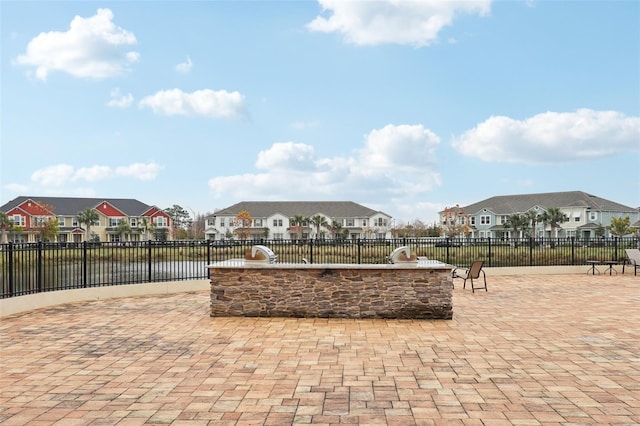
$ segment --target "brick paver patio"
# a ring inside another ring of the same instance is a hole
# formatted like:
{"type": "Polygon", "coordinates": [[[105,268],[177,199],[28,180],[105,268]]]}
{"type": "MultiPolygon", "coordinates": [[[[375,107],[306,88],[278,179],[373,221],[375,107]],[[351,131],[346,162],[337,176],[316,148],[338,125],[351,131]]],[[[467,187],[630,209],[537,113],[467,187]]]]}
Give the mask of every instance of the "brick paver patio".
{"type": "Polygon", "coordinates": [[[475,425],[640,424],[640,276],[577,275],[488,277],[489,293],[455,289],[453,321],[230,318],[210,318],[207,292],[98,301],[47,308],[1,319],[0,324],[0,424],[5,425],[197,425],[378,424],[403,425],[456,424],[475,425]]]}

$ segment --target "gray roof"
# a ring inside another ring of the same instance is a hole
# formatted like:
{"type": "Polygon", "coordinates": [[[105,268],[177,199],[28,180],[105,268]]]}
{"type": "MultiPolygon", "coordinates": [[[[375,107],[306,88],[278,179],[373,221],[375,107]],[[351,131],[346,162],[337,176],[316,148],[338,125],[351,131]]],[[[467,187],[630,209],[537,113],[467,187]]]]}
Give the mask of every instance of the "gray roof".
{"type": "Polygon", "coordinates": [[[246,210],[255,218],[265,218],[278,213],[290,218],[299,215],[306,217],[310,217],[317,214],[322,214],[332,218],[370,217],[378,213],[384,214],[354,202],[348,201],[244,201],[215,212],[213,216],[228,215],[236,215],[241,211],[246,210]]]}
{"type": "Polygon", "coordinates": [[[140,216],[153,207],[134,199],[100,198],[41,197],[35,196],[20,196],[8,202],[0,207],[0,211],[7,212],[28,200],[45,204],[53,207],[55,214],[61,216],[75,216],[80,212],[89,208],[96,208],[103,202],[107,202],[128,216],[140,216]]]}
{"type": "Polygon", "coordinates": [[[630,213],[636,212],[636,209],[580,191],[563,192],[495,196],[473,204],[463,207],[464,211],[468,214],[474,215],[484,209],[486,209],[496,214],[506,215],[525,212],[536,206],[546,209],[554,207],[557,208],[580,207],[590,208],[596,211],[621,212],[630,213]]]}

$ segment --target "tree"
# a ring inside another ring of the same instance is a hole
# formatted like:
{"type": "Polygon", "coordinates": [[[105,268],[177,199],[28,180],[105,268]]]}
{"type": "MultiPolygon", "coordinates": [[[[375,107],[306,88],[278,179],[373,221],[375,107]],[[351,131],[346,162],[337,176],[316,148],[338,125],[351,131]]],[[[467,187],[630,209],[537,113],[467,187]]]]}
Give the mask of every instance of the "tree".
{"type": "Polygon", "coordinates": [[[55,215],[55,209],[51,206],[42,202],[36,202],[35,217],[35,226],[31,226],[36,232],[39,237],[40,241],[53,241],[59,232],[59,222],[55,215]]]}
{"type": "Polygon", "coordinates": [[[236,228],[234,231],[239,238],[243,239],[247,239],[250,235],[250,229],[253,219],[249,212],[247,210],[243,210],[238,213],[234,219],[234,225],[236,228]]]}
{"type": "Polygon", "coordinates": [[[426,230],[426,236],[429,237],[437,237],[441,235],[442,235],[442,230],[435,222],[433,225],[429,226],[426,230]]]}
{"type": "Polygon", "coordinates": [[[149,240],[151,235],[155,234],[157,227],[157,225],[147,217],[143,217],[140,222],[140,225],[143,231],[144,239],[145,240],[149,240]]]}
{"type": "Polygon", "coordinates": [[[59,233],[59,222],[57,218],[53,217],[45,218],[39,220],[35,228],[40,240],[45,242],[49,241],[53,241],[59,233]]]}
{"type": "Polygon", "coordinates": [[[302,238],[302,230],[303,226],[308,225],[309,219],[301,215],[297,215],[289,219],[290,225],[290,232],[298,238],[302,238]]]}
{"type": "Polygon", "coordinates": [[[85,234],[85,240],[90,242],[91,238],[90,231],[91,227],[95,222],[99,221],[100,217],[99,213],[95,210],[91,208],[87,208],[77,214],[78,221],[81,225],[84,224],[86,225],[85,234]]]}
{"type": "Polygon", "coordinates": [[[172,207],[164,209],[164,212],[171,218],[172,226],[172,230],[182,229],[186,230],[191,226],[192,220],[190,213],[182,207],[176,204],[175,203],[172,207]]]}
{"type": "Polygon", "coordinates": [[[194,239],[204,239],[205,237],[206,218],[212,215],[214,213],[209,212],[204,214],[196,213],[193,221],[191,225],[190,237],[194,239]]]}
{"type": "Polygon", "coordinates": [[[529,224],[529,220],[525,214],[514,213],[508,216],[503,227],[512,229],[514,233],[514,246],[517,247],[518,243],[517,238],[521,237],[518,232],[526,231],[529,224]]]}
{"type": "Polygon", "coordinates": [[[558,229],[562,223],[566,222],[569,220],[567,216],[563,213],[562,213],[560,209],[556,207],[552,207],[542,214],[542,220],[545,225],[549,225],[553,234],[555,238],[558,238],[558,229]]]}
{"type": "Polygon", "coordinates": [[[631,217],[627,216],[622,218],[616,217],[612,217],[610,226],[607,227],[612,235],[619,237],[622,237],[629,234],[633,234],[633,230],[631,226],[630,218],[631,217]]]}
{"type": "Polygon", "coordinates": [[[118,222],[118,226],[116,227],[116,231],[120,237],[120,241],[125,241],[125,236],[130,234],[131,232],[131,228],[129,223],[127,219],[123,218],[118,222]]]}
{"type": "Polygon", "coordinates": [[[0,233],[1,231],[0,239],[0,243],[5,244],[8,240],[7,235],[13,227],[13,221],[9,219],[8,215],[4,212],[0,212],[0,233]]]}
{"type": "Polygon", "coordinates": [[[443,211],[441,217],[441,227],[445,235],[450,238],[458,236],[462,234],[467,235],[471,232],[470,221],[470,216],[458,205],[451,207],[446,207],[443,211]]]}
{"type": "Polygon", "coordinates": [[[311,223],[315,226],[316,230],[316,238],[318,238],[320,234],[320,229],[324,227],[327,227],[329,224],[325,217],[321,215],[316,215],[309,219],[311,223]]]}
{"type": "Polygon", "coordinates": [[[536,235],[536,225],[542,221],[542,215],[541,215],[535,210],[529,210],[523,214],[525,215],[531,226],[532,227],[526,229],[532,231],[528,233],[529,235],[527,236],[531,236],[535,237],[536,235]]]}
{"type": "Polygon", "coordinates": [[[528,226],[530,221],[525,214],[514,213],[508,216],[503,227],[512,229],[514,233],[514,237],[516,238],[520,237],[519,232],[526,230],[528,226]]]}
{"type": "Polygon", "coordinates": [[[343,228],[342,224],[334,220],[333,220],[330,226],[328,227],[334,238],[335,239],[342,239],[346,237],[345,233],[346,234],[348,235],[348,229],[343,228]]]}

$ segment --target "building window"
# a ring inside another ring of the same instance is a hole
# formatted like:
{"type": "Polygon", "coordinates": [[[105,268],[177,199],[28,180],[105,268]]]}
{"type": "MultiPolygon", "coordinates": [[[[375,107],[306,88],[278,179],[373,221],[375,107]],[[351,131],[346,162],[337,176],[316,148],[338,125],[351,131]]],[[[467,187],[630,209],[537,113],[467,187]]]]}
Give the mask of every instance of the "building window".
{"type": "Polygon", "coordinates": [[[488,215],[482,215],[484,216],[480,216],[480,224],[485,225],[490,225],[491,223],[491,217],[488,215]]]}
{"type": "Polygon", "coordinates": [[[26,223],[26,219],[24,216],[20,215],[13,215],[12,219],[14,226],[22,226],[24,227],[26,223]]]}
{"type": "Polygon", "coordinates": [[[254,227],[262,227],[262,219],[254,219],[254,227]]]}
{"type": "Polygon", "coordinates": [[[166,227],[168,226],[168,222],[166,217],[155,217],[153,220],[157,227],[166,227]]]}
{"type": "Polygon", "coordinates": [[[581,216],[580,215],[576,215],[574,218],[575,223],[576,222],[580,222],[581,218],[581,216]]]}
{"type": "Polygon", "coordinates": [[[283,233],[274,233],[273,236],[274,239],[277,240],[282,240],[283,238],[283,233]]]}
{"type": "Polygon", "coordinates": [[[470,218],[470,223],[471,225],[475,225],[476,224],[476,220],[475,216],[474,216],[470,218]]]}
{"type": "Polygon", "coordinates": [[[387,223],[386,219],[382,218],[376,218],[378,219],[374,219],[374,226],[386,226],[387,224],[387,223]]]}
{"type": "Polygon", "coordinates": [[[500,218],[500,224],[504,224],[507,223],[508,217],[505,215],[501,215],[500,218]]]}
{"type": "Polygon", "coordinates": [[[65,218],[63,217],[58,217],[57,220],[58,218],[58,223],[59,227],[64,227],[65,225],[65,218]]]}
{"type": "Polygon", "coordinates": [[[281,219],[273,219],[273,226],[275,227],[279,227],[283,226],[283,220],[281,219]]]}
{"type": "Polygon", "coordinates": [[[347,226],[352,227],[354,226],[354,219],[347,219],[347,226]]]}
{"type": "Polygon", "coordinates": [[[72,219],[72,226],[74,227],[78,227],[79,225],[78,219],[75,217],[73,218],[72,219]]]}
{"type": "Polygon", "coordinates": [[[120,221],[121,221],[121,218],[109,218],[109,227],[116,227],[118,226],[120,221]]]}
{"type": "Polygon", "coordinates": [[[590,215],[589,219],[593,221],[596,220],[597,220],[597,213],[595,212],[591,212],[590,215]]]}
{"type": "Polygon", "coordinates": [[[367,219],[362,219],[362,223],[364,227],[365,226],[366,228],[367,224],[367,219]]]}
{"type": "Polygon", "coordinates": [[[220,226],[223,227],[225,226],[225,220],[224,218],[220,218],[220,226]]]}
{"type": "Polygon", "coordinates": [[[136,218],[132,218],[131,217],[130,222],[131,227],[137,227],[137,220],[136,218]]]}

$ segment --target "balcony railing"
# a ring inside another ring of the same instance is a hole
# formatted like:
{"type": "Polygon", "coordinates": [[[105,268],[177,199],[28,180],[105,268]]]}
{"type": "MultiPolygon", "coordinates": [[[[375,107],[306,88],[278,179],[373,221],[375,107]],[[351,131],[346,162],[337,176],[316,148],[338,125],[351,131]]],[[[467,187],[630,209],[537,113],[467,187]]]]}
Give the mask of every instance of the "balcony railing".
{"type": "Polygon", "coordinates": [[[263,240],[209,241],[205,240],[128,242],[122,243],[18,243],[0,244],[0,298],[4,298],[50,291],[141,283],[201,279],[207,279],[207,264],[234,258],[244,258],[246,251],[254,244],[267,245],[278,257],[278,262],[293,263],[338,263],[379,264],[387,262],[387,257],[396,247],[407,246],[418,255],[456,266],[466,266],[475,260],[484,260],[487,267],[553,266],[560,265],[587,265],[587,261],[616,261],[622,263],[626,257],[625,248],[638,248],[640,239],[631,238],[581,239],[574,238],[476,239],[410,238],[379,240],[263,240]]]}

